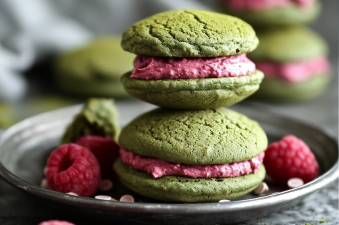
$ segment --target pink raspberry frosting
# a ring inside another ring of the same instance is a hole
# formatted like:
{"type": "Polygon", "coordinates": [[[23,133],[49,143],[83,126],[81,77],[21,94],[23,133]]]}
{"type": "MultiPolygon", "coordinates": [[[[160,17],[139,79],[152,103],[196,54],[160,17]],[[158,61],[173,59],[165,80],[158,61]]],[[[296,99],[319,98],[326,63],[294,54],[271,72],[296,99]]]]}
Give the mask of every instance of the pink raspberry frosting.
{"type": "Polygon", "coordinates": [[[278,7],[285,7],[294,4],[300,7],[301,8],[307,8],[314,3],[315,0],[220,0],[221,2],[234,10],[239,11],[260,11],[278,7]]]}
{"type": "Polygon", "coordinates": [[[183,79],[206,78],[231,77],[236,77],[250,74],[255,71],[255,64],[246,57],[246,54],[241,54],[239,55],[223,56],[219,57],[193,58],[181,58],[159,57],[141,56],[137,56],[134,62],[134,67],[131,77],[137,79],[151,80],[172,79],[183,79]]]}
{"type": "Polygon", "coordinates": [[[186,176],[196,178],[200,177],[204,178],[227,177],[234,177],[251,173],[257,172],[264,159],[265,153],[263,152],[257,156],[249,160],[228,164],[202,165],[184,164],[168,162],[160,159],[138,155],[121,148],[120,153],[123,162],[129,166],[134,169],[145,171],[151,174],[154,178],[158,178],[164,176],[170,175],[179,176],[186,176]]]}
{"type": "Polygon", "coordinates": [[[45,221],[40,223],[39,225],[75,225],[75,224],[65,221],[51,220],[49,221],[45,221]]]}
{"type": "Polygon", "coordinates": [[[281,78],[286,81],[293,84],[303,82],[312,77],[317,75],[321,75],[325,76],[330,74],[331,68],[330,63],[327,58],[323,56],[319,56],[308,60],[296,62],[277,63],[261,61],[256,62],[256,67],[260,70],[265,74],[265,78],[272,78],[277,77],[281,78]]]}

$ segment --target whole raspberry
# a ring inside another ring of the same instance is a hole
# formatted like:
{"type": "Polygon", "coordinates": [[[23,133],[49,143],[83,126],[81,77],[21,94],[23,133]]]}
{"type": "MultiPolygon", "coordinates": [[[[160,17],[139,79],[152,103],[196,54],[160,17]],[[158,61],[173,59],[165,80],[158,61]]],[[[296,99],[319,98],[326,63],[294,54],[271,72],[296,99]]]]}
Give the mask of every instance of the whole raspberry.
{"type": "Polygon", "coordinates": [[[282,184],[286,184],[290,178],[298,178],[302,179],[305,183],[310,181],[316,178],[318,174],[318,164],[313,154],[307,145],[303,141],[292,135],[287,135],[282,140],[273,143],[269,145],[265,153],[264,164],[266,168],[267,174],[276,182],[282,184]]]}
{"type": "Polygon", "coordinates": [[[75,224],[65,221],[51,220],[49,221],[45,221],[38,224],[40,225],[75,225],[75,224]]]}
{"type": "Polygon", "coordinates": [[[120,146],[110,138],[106,137],[98,136],[94,136],[88,135],[80,138],[75,142],[77,144],[85,147],[89,149],[94,155],[97,159],[100,165],[102,178],[105,179],[110,179],[114,178],[115,174],[115,173],[112,166],[114,162],[119,156],[119,152],[120,146]]]}
{"type": "Polygon", "coordinates": [[[99,186],[101,178],[100,167],[97,160],[93,154],[86,148],[82,146],[75,144],[65,144],[60,146],[55,150],[51,154],[48,159],[47,164],[46,179],[47,177],[48,184],[53,190],[65,193],[72,192],[76,193],[80,196],[93,196],[96,192],[99,186]]]}

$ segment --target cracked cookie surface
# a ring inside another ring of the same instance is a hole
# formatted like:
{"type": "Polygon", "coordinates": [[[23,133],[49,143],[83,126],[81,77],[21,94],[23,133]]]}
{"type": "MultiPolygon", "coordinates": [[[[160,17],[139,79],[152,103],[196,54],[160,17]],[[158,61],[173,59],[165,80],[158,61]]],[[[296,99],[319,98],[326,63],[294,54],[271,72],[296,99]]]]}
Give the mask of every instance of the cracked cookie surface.
{"type": "Polygon", "coordinates": [[[134,24],[124,32],[121,44],[123,49],[138,55],[169,57],[213,57],[240,54],[250,52],[255,49],[259,42],[252,27],[244,21],[234,17],[217,13],[200,10],[187,9],[164,12],[154,15],[134,24]]]}
{"type": "Polygon", "coordinates": [[[137,154],[162,159],[171,162],[193,164],[222,164],[238,162],[250,159],[258,155],[266,149],[267,145],[267,138],[265,133],[256,121],[254,121],[239,113],[228,109],[222,108],[207,110],[172,110],[160,108],[141,115],[125,127],[120,134],[119,141],[123,148],[137,154]]]}

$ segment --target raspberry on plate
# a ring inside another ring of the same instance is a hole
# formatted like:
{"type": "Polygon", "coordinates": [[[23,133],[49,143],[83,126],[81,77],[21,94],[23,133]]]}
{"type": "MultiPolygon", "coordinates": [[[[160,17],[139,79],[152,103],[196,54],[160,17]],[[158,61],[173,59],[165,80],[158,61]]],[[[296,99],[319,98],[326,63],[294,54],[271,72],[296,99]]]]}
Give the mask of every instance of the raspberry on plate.
{"type": "Polygon", "coordinates": [[[106,137],[89,135],[87,135],[78,139],[75,143],[79,145],[83,146],[89,149],[94,155],[97,159],[100,165],[101,171],[102,179],[111,179],[115,177],[115,173],[112,166],[115,161],[119,156],[119,152],[120,146],[114,141],[110,138],[106,137]]]}
{"type": "Polygon", "coordinates": [[[49,221],[45,221],[40,223],[39,225],[75,225],[75,224],[65,221],[51,220],[49,221]]]}
{"type": "Polygon", "coordinates": [[[60,146],[55,150],[51,154],[48,159],[47,164],[46,178],[51,189],[57,191],[65,193],[72,192],[85,197],[92,196],[96,193],[99,186],[101,178],[100,167],[97,160],[93,154],[86,148],[82,146],[75,144],[65,144],[60,146]]]}
{"type": "Polygon", "coordinates": [[[282,140],[273,143],[269,145],[265,153],[264,164],[266,168],[267,173],[272,180],[278,183],[282,184],[286,184],[290,178],[298,178],[302,179],[305,183],[310,181],[316,178],[318,174],[319,167],[317,162],[313,154],[307,145],[303,141],[292,135],[286,135],[282,140]]]}

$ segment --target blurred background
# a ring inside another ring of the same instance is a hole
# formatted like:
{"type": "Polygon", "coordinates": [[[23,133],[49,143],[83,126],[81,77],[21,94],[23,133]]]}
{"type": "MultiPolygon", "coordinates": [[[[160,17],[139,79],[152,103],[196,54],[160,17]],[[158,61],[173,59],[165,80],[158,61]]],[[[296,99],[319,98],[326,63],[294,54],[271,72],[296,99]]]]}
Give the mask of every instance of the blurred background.
{"type": "MultiPolygon", "coordinates": [[[[258,33],[263,29],[272,30],[281,26],[308,26],[322,39],[314,44],[327,45],[329,50],[325,55],[330,60],[332,67],[331,78],[318,95],[302,100],[291,99],[287,101],[256,99],[250,98],[237,104],[241,106],[252,107],[262,111],[270,111],[323,127],[332,132],[337,138],[338,132],[338,40],[339,2],[335,0],[206,0],[23,0],[0,0],[0,133],[12,125],[26,118],[36,114],[75,104],[82,103],[90,96],[106,96],[115,98],[119,111],[123,110],[125,114],[120,116],[120,120],[148,110],[154,106],[128,96],[124,91],[119,81],[120,76],[133,68],[134,55],[123,51],[120,46],[120,39],[123,32],[134,23],[153,14],[169,10],[188,8],[202,9],[224,13],[236,14],[240,17],[245,16],[247,21],[252,24],[258,33]],[[274,11],[268,8],[265,15],[274,17],[260,21],[260,14],[253,13],[251,18],[246,16],[251,12],[239,12],[223,2],[233,2],[291,2],[295,4],[304,2],[319,3],[323,6],[307,14],[307,10],[300,10],[294,6],[287,9],[279,8],[274,11]],[[281,25],[287,20],[289,24],[281,25]]],[[[338,184],[334,185],[308,197],[297,207],[273,215],[260,221],[266,224],[282,224],[282,221],[298,221],[292,224],[305,224],[304,221],[325,219],[332,224],[338,224],[338,184]]],[[[32,217],[59,218],[60,214],[46,208],[0,180],[0,193],[3,218],[13,217],[8,224],[25,224],[39,219],[32,217]]],[[[287,43],[296,41],[290,38],[284,38],[287,43]]],[[[258,224],[257,218],[253,218],[252,224],[258,224]]],[[[306,43],[309,37],[304,37],[306,43]]],[[[302,46],[297,44],[296,49],[302,46]]],[[[308,48],[304,46],[302,51],[308,48]]]]}
{"type": "MultiPolygon", "coordinates": [[[[219,0],[140,0],[57,0],[1,0],[0,6],[0,129],[4,130],[11,125],[23,119],[41,112],[49,111],[58,108],[83,102],[88,96],[110,96],[116,98],[118,102],[129,104],[146,104],[130,97],[125,93],[119,82],[119,77],[125,72],[132,69],[134,55],[123,51],[119,45],[121,34],[131,25],[141,19],[162,11],[185,8],[192,8],[210,10],[224,13],[225,6],[219,0]]],[[[330,50],[328,56],[332,65],[332,80],[320,96],[304,101],[286,101],[288,102],[254,100],[250,99],[240,103],[269,110],[308,122],[327,127],[337,134],[338,130],[338,40],[338,0],[321,0],[322,8],[319,15],[314,16],[312,21],[300,22],[302,26],[309,26],[327,42],[330,50]]],[[[254,29],[259,29],[261,24],[257,24],[254,29]]]]}

